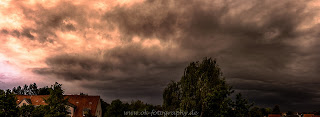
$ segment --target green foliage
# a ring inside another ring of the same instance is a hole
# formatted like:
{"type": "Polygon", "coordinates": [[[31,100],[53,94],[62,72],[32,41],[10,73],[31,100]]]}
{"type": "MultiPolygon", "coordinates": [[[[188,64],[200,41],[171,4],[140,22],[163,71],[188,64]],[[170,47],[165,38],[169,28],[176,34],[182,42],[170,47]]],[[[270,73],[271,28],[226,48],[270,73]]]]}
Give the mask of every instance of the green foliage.
{"type": "Polygon", "coordinates": [[[0,89],[0,116],[3,117],[15,117],[17,116],[19,111],[17,107],[15,94],[12,93],[9,89],[5,91],[4,91],[0,89]]]}
{"type": "Polygon", "coordinates": [[[109,107],[108,105],[107,112],[105,115],[105,117],[124,117],[124,111],[128,111],[129,104],[127,103],[123,104],[125,103],[122,103],[118,98],[117,100],[113,100],[110,105],[109,107]]]}
{"type": "Polygon", "coordinates": [[[228,97],[233,91],[229,85],[227,85],[220,69],[216,62],[217,61],[210,58],[204,58],[202,62],[198,62],[200,61],[190,63],[184,70],[184,74],[179,82],[175,83],[175,82],[170,83],[165,89],[163,94],[164,104],[164,109],[169,110],[176,110],[181,109],[185,111],[195,111],[200,112],[201,116],[215,116],[219,117],[224,116],[228,116],[228,114],[231,109],[232,100],[228,97]]]}
{"type": "MultiPolygon", "coordinates": [[[[126,103],[124,103],[118,99],[117,100],[113,100],[110,105],[106,103],[101,105],[106,105],[101,108],[106,107],[106,110],[102,109],[104,113],[104,117],[128,117],[135,117],[138,115],[124,115],[124,112],[130,112],[128,111],[134,112],[132,111],[138,112],[142,112],[146,111],[151,112],[152,110],[161,111],[162,109],[162,107],[160,105],[156,106],[154,106],[150,104],[143,103],[143,102],[139,100],[135,101],[131,101],[131,103],[130,104],[126,103]]],[[[155,115],[151,116],[154,117],[158,117],[155,115]]],[[[148,115],[148,117],[150,116],[152,115],[148,115]]]]}
{"type": "Polygon", "coordinates": [[[19,113],[20,117],[33,117],[32,114],[33,110],[34,112],[35,107],[32,105],[24,105],[19,108],[19,113]]]}
{"type": "Polygon", "coordinates": [[[260,108],[258,107],[254,107],[250,110],[249,115],[250,113],[250,117],[263,117],[264,116],[260,108]]]}
{"type": "Polygon", "coordinates": [[[41,106],[36,106],[34,110],[32,112],[32,117],[44,117],[46,112],[49,110],[49,106],[47,105],[39,105],[41,106]]]}
{"type": "Polygon", "coordinates": [[[51,86],[50,95],[47,99],[44,99],[47,104],[48,104],[49,110],[45,113],[45,117],[66,117],[68,113],[67,111],[67,107],[68,99],[64,99],[63,95],[64,91],[62,89],[62,85],[56,82],[55,84],[51,86]]]}
{"type": "Polygon", "coordinates": [[[236,100],[233,106],[234,106],[234,112],[236,117],[247,117],[249,115],[249,111],[250,109],[253,105],[254,104],[249,104],[247,99],[244,99],[241,94],[242,93],[240,93],[236,95],[236,100]]]}
{"type": "Polygon", "coordinates": [[[181,99],[180,84],[173,81],[172,82],[168,84],[168,85],[165,89],[163,95],[163,108],[168,111],[172,111],[177,110],[180,108],[181,99]]]}

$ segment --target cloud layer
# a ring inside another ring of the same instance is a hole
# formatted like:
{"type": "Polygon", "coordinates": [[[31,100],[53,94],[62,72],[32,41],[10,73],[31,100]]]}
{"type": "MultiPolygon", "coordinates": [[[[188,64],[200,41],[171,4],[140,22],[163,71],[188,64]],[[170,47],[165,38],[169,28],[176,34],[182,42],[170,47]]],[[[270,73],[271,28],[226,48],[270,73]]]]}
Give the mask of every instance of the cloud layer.
{"type": "Polygon", "coordinates": [[[51,5],[47,5],[43,2],[14,0],[2,3],[0,34],[1,39],[0,60],[8,60],[18,67],[40,76],[44,79],[51,78],[74,84],[78,86],[101,95],[107,100],[118,98],[126,100],[141,99],[149,103],[162,104],[162,92],[167,83],[171,80],[179,80],[185,68],[189,62],[200,60],[204,57],[210,57],[217,58],[228,82],[232,84],[236,91],[243,92],[258,105],[269,106],[280,104],[282,109],[291,110],[320,110],[316,105],[320,103],[318,83],[320,63],[319,47],[319,5],[317,1],[307,0],[282,1],[270,0],[266,1],[254,0],[191,0],[187,2],[183,0],[152,0],[124,2],[120,1],[70,1],[66,0],[52,1],[51,5]]]}

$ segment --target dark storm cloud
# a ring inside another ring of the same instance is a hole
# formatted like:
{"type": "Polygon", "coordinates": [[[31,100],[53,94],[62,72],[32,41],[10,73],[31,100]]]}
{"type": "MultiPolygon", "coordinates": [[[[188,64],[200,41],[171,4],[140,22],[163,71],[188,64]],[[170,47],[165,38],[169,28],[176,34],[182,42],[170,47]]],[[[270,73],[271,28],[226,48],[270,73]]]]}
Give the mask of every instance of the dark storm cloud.
{"type": "MultiPolygon", "coordinates": [[[[156,37],[162,40],[176,40],[180,47],[189,50],[190,54],[198,56],[210,56],[217,57],[227,77],[232,78],[232,77],[246,80],[269,81],[261,89],[259,85],[254,85],[255,82],[239,82],[234,84],[236,89],[247,90],[258,90],[261,94],[271,92],[275,94],[267,97],[263,97],[265,100],[256,103],[273,104],[282,100],[287,100],[281,104],[286,104],[285,109],[290,108],[290,102],[299,101],[299,102],[309,104],[306,100],[310,100],[320,97],[315,93],[319,90],[316,85],[309,84],[317,78],[318,72],[314,71],[319,65],[318,61],[319,57],[314,55],[317,46],[312,46],[311,52],[306,53],[302,52],[298,42],[306,38],[311,39],[317,43],[319,43],[315,34],[319,34],[318,30],[318,26],[313,25],[309,31],[299,29],[314,18],[316,11],[308,9],[307,4],[303,4],[304,1],[252,1],[188,1],[188,5],[183,1],[147,1],[129,8],[121,7],[116,7],[113,11],[106,13],[105,19],[120,28],[121,33],[129,38],[133,36],[139,36],[142,38],[156,37]],[[295,85],[283,85],[278,82],[286,83],[295,82],[295,85]],[[306,56],[310,56],[312,60],[306,62],[303,58],[310,58],[306,56]],[[272,97],[280,100],[268,100],[272,97]],[[298,70],[306,68],[303,72],[298,70]],[[316,66],[309,64],[314,62],[316,66]],[[169,6],[174,4],[174,8],[169,6]],[[296,86],[299,86],[298,90],[296,86]],[[313,72],[307,71],[312,70],[313,72]],[[300,75],[306,73],[305,75],[300,75]]],[[[255,99],[254,93],[251,94],[250,98],[255,99]]]]}
{"type": "Polygon", "coordinates": [[[180,77],[183,72],[182,69],[188,63],[185,61],[176,60],[165,51],[147,48],[143,48],[140,44],[129,44],[129,45],[115,48],[106,52],[98,53],[93,57],[92,56],[69,54],[48,58],[46,62],[49,68],[44,68],[34,69],[34,72],[43,75],[53,75],[68,81],[80,80],[84,82],[81,85],[87,88],[97,90],[104,96],[106,96],[108,101],[118,98],[128,101],[135,99],[142,99],[149,103],[160,103],[162,99],[162,92],[167,83],[180,77]]]}
{"type": "MultiPolygon", "coordinates": [[[[150,48],[146,49],[137,44],[130,44],[114,48],[105,52],[97,53],[93,56],[64,54],[59,56],[49,57],[46,62],[49,68],[35,68],[34,72],[46,75],[54,75],[69,81],[75,80],[92,81],[82,85],[91,89],[101,90],[105,96],[128,99],[134,97],[141,98],[146,97],[153,103],[162,101],[151,101],[151,99],[160,100],[162,91],[166,84],[171,80],[177,80],[181,77],[183,69],[190,61],[199,60],[204,56],[216,57],[222,68],[226,77],[236,90],[243,92],[259,105],[268,105],[281,104],[282,109],[300,109],[296,106],[311,110],[319,103],[318,82],[320,65],[319,47],[319,26],[313,24],[307,29],[302,28],[316,17],[316,10],[308,8],[307,1],[300,0],[288,1],[278,1],[274,0],[264,1],[255,0],[219,1],[188,1],[178,0],[172,1],[148,0],[142,3],[138,3],[129,7],[123,6],[118,6],[105,13],[99,20],[106,22],[105,29],[119,29],[121,39],[127,43],[131,43],[131,39],[136,36],[144,40],[155,38],[161,40],[161,44],[171,42],[177,44],[178,48],[163,51],[158,48],[150,48]]],[[[83,29],[87,25],[85,19],[77,15],[84,10],[69,4],[62,4],[62,9],[57,12],[50,12],[54,9],[45,10],[44,19],[40,20],[36,30],[44,30],[44,35],[64,26],[69,30],[78,30],[77,26],[63,24],[61,20],[71,17],[83,23],[83,29]],[[66,12],[66,9],[76,10],[76,13],[66,12]]]]}

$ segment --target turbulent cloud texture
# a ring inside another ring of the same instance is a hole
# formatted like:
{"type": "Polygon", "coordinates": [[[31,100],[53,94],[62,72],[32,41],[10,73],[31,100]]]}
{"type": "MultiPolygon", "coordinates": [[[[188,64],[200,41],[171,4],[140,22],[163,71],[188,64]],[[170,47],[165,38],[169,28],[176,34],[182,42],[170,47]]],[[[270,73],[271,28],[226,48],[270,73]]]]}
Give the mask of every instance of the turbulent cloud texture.
{"type": "MultiPolygon", "coordinates": [[[[109,101],[116,98],[127,100],[140,99],[149,103],[162,104],[162,92],[167,83],[171,80],[179,80],[185,68],[189,62],[200,60],[204,57],[210,57],[217,58],[228,82],[232,84],[235,90],[243,93],[257,104],[264,106],[272,106],[278,103],[283,109],[292,110],[319,110],[320,96],[318,92],[320,67],[319,44],[319,2],[310,0],[298,0],[284,1],[270,0],[266,1],[256,0],[188,0],[144,0],[127,2],[123,1],[71,1],[67,0],[49,1],[37,1],[14,0],[1,3],[0,25],[0,61],[10,61],[16,67],[39,76],[43,79],[53,78],[64,82],[71,83],[101,96],[109,101]]],[[[5,67],[0,73],[8,73],[5,67]]],[[[66,90],[71,86],[65,85],[66,90]]]]}

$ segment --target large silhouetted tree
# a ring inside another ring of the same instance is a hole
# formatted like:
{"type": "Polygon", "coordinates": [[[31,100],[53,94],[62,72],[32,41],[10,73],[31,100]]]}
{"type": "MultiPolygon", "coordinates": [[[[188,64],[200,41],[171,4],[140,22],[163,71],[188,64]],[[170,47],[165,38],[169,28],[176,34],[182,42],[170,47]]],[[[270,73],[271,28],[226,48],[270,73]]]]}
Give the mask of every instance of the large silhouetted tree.
{"type": "Polygon", "coordinates": [[[228,114],[231,109],[232,100],[228,97],[233,91],[230,86],[226,83],[221,71],[216,61],[209,58],[205,58],[200,63],[199,61],[190,63],[184,70],[184,74],[180,81],[170,83],[165,89],[163,95],[164,102],[163,104],[165,109],[173,110],[175,109],[181,109],[185,111],[198,111],[200,116],[215,116],[219,117],[224,116],[228,116],[228,114]]]}

